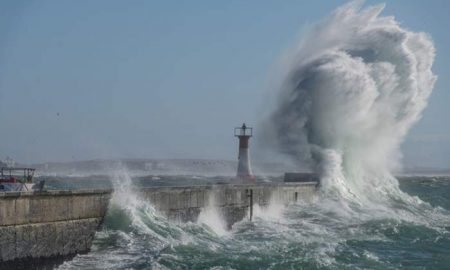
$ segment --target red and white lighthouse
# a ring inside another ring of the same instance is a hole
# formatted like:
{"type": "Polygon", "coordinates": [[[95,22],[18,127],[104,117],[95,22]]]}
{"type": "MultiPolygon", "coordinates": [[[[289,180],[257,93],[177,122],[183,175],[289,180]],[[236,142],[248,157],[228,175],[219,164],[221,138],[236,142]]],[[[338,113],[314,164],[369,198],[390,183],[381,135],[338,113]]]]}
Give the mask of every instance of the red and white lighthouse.
{"type": "Polygon", "coordinates": [[[249,181],[255,181],[255,177],[253,175],[250,162],[249,147],[249,140],[252,135],[252,128],[248,127],[244,124],[240,127],[235,128],[234,132],[234,136],[239,138],[239,151],[238,160],[237,177],[244,180],[249,181]]]}

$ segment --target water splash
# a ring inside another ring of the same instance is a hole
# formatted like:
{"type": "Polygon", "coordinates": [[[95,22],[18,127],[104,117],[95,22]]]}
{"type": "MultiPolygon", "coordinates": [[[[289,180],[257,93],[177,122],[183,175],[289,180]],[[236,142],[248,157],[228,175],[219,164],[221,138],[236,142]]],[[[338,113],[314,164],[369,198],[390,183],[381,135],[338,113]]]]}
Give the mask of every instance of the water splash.
{"type": "Polygon", "coordinates": [[[322,191],[351,201],[355,204],[369,206],[376,208],[381,204],[385,204],[386,195],[403,196],[398,187],[398,183],[391,173],[393,169],[398,168],[401,159],[400,146],[410,128],[418,121],[432,91],[436,78],[431,69],[435,54],[433,43],[428,35],[407,30],[399,25],[395,18],[380,15],[385,5],[372,6],[362,9],[362,1],[355,1],[340,7],[324,20],[313,26],[300,42],[297,48],[290,54],[281,88],[278,105],[265,125],[267,140],[275,142],[278,149],[292,157],[300,163],[308,163],[321,177],[322,191]]]}
{"type": "Polygon", "coordinates": [[[197,223],[206,225],[207,227],[215,233],[220,236],[224,236],[229,235],[230,232],[228,230],[224,218],[219,211],[216,201],[216,195],[212,191],[208,197],[208,202],[206,206],[201,211],[198,217],[197,223]]]}
{"type": "MultiPolygon", "coordinates": [[[[372,268],[383,269],[411,268],[418,267],[447,269],[450,264],[449,258],[450,232],[448,227],[435,228],[406,220],[406,214],[399,220],[391,217],[381,218],[372,211],[360,211],[356,216],[350,211],[342,211],[342,207],[350,207],[343,202],[327,199],[324,195],[319,202],[299,202],[285,207],[274,200],[270,206],[259,207],[255,204],[253,221],[244,220],[235,224],[226,236],[220,236],[207,225],[195,223],[180,224],[167,221],[137,197],[136,202],[126,196],[135,195],[131,187],[131,194],[126,195],[127,191],[122,194],[126,199],[121,198],[115,199],[114,208],[109,209],[104,229],[96,235],[92,251],[87,254],[79,255],[57,269],[216,269],[294,269],[298,268],[313,269],[345,269],[349,268],[362,269],[372,268]],[[129,202],[124,204],[118,202],[129,202]]],[[[419,178],[414,181],[402,181],[402,188],[429,200],[433,203],[449,209],[450,201],[447,195],[450,189],[448,178],[437,181],[425,181],[419,178]]],[[[410,211],[410,219],[433,217],[430,211],[421,211],[420,202],[416,201],[409,207],[418,207],[416,211],[410,211]]],[[[117,173],[117,180],[127,179],[127,172],[117,173]]],[[[404,207],[405,201],[398,201],[399,207],[404,207]]],[[[440,209],[432,208],[438,213],[440,209]]],[[[417,197],[409,197],[413,200],[417,197]]]]}
{"type": "Polygon", "coordinates": [[[266,205],[262,206],[258,204],[254,204],[253,209],[253,217],[255,218],[259,218],[266,221],[272,221],[279,222],[283,220],[286,209],[286,205],[283,203],[281,199],[276,196],[272,196],[269,201],[270,202],[266,205]]]}

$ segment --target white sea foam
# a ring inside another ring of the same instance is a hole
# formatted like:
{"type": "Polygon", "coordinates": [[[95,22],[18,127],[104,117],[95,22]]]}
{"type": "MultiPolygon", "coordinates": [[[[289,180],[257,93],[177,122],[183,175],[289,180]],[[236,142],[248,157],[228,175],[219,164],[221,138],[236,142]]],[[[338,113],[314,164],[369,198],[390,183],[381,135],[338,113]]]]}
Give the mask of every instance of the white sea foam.
{"type": "Polygon", "coordinates": [[[209,196],[207,205],[201,211],[198,217],[197,222],[199,224],[205,224],[211,230],[215,233],[220,236],[224,236],[229,234],[224,219],[216,205],[216,198],[213,192],[209,196]]]}
{"type": "Polygon", "coordinates": [[[420,204],[417,200],[406,195],[399,190],[398,182],[391,172],[401,164],[400,146],[409,130],[419,119],[433,88],[436,78],[431,69],[435,55],[433,43],[427,34],[410,31],[404,28],[392,17],[380,15],[385,5],[370,6],[362,10],[360,0],[340,7],[324,20],[314,25],[303,37],[296,48],[288,55],[279,94],[279,100],[275,109],[264,125],[267,142],[276,142],[273,146],[294,158],[299,163],[307,163],[320,175],[322,191],[325,199],[335,198],[328,205],[342,212],[349,212],[354,207],[373,208],[372,214],[389,212],[393,209],[404,206],[401,202],[420,204]]]}
{"type": "Polygon", "coordinates": [[[284,214],[286,206],[279,200],[273,196],[270,200],[268,205],[261,206],[258,204],[254,204],[253,209],[253,214],[254,218],[258,218],[269,221],[280,221],[284,218],[284,214]]]}

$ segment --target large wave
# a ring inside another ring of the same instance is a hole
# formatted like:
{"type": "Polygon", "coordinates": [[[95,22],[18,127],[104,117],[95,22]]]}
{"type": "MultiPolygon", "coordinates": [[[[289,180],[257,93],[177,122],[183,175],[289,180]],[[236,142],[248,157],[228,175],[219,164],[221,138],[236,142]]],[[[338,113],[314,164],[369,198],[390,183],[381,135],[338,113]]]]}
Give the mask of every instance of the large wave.
{"type": "Polygon", "coordinates": [[[427,34],[410,31],[400,26],[394,17],[381,16],[384,5],[371,6],[363,9],[361,1],[349,3],[335,10],[329,17],[315,25],[304,35],[298,46],[289,56],[281,86],[278,105],[265,124],[266,139],[299,162],[307,162],[320,174],[322,189],[361,203],[385,201],[383,194],[399,192],[398,183],[391,173],[401,163],[400,145],[413,124],[419,120],[436,81],[436,76],[431,70],[435,55],[435,49],[432,41],[427,34]]]}
{"type": "MultiPolygon", "coordinates": [[[[115,190],[105,221],[103,230],[96,235],[91,252],[78,256],[60,266],[59,270],[84,269],[290,269],[294,268],[319,269],[374,269],[389,269],[423,267],[448,268],[448,248],[450,241],[448,230],[448,222],[442,227],[436,229],[402,220],[384,219],[354,219],[334,214],[337,212],[319,203],[298,202],[285,208],[273,203],[268,208],[255,205],[254,218],[251,222],[246,219],[235,224],[230,232],[223,234],[217,231],[218,222],[213,221],[218,215],[213,209],[205,209],[203,221],[199,218],[197,222],[183,224],[171,221],[155,211],[151,204],[134,193],[131,179],[126,170],[122,169],[112,174],[115,190]]],[[[424,182],[448,190],[447,179],[436,180],[424,182]]],[[[435,194],[437,201],[448,202],[445,191],[441,195],[435,194]]]]}

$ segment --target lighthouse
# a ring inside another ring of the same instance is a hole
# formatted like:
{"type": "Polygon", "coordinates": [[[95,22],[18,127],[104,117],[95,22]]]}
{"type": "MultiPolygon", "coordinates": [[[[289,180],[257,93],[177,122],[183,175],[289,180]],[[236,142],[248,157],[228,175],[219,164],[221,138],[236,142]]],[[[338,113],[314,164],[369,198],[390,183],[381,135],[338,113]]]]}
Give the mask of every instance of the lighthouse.
{"type": "Polygon", "coordinates": [[[238,159],[237,178],[242,179],[248,181],[255,181],[255,177],[253,175],[250,162],[249,147],[249,140],[252,135],[252,128],[248,127],[244,124],[240,127],[236,127],[234,131],[234,136],[239,138],[239,152],[238,159]]]}

